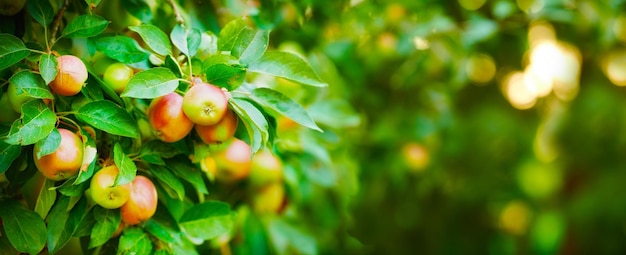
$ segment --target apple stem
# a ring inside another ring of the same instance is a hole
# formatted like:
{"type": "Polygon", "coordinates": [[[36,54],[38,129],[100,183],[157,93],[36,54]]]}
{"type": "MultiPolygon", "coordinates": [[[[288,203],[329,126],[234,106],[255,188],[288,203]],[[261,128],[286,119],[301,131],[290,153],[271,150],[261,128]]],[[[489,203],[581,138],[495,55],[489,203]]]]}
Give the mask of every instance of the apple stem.
{"type": "Polygon", "coordinates": [[[49,52],[52,47],[52,45],[54,45],[56,41],[56,34],[58,30],[65,11],[67,8],[69,4],[69,0],[64,0],[63,4],[59,12],[58,13],[57,17],[53,24],[51,33],[50,44],[48,47],[49,52]]]}

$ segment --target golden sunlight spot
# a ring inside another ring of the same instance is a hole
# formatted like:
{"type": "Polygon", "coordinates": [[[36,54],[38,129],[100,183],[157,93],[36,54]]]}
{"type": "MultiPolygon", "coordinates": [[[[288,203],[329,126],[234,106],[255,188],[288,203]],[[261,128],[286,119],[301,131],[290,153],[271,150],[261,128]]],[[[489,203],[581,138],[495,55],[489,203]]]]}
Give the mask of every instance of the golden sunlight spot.
{"type": "Polygon", "coordinates": [[[424,50],[429,49],[430,46],[428,40],[422,37],[416,36],[415,36],[413,40],[414,45],[417,50],[424,50]]]}
{"type": "Polygon", "coordinates": [[[486,54],[475,54],[470,57],[466,63],[465,68],[468,78],[473,82],[478,85],[485,84],[491,80],[495,75],[496,71],[496,67],[495,63],[493,59],[490,55],[486,54]]]}
{"type": "Polygon", "coordinates": [[[605,61],[604,68],[605,73],[609,79],[612,83],[618,86],[626,86],[626,51],[618,51],[616,52],[612,52],[605,61]]]}
{"type": "Polygon", "coordinates": [[[517,200],[513,200],[506,204],[506,205],[502,210],[500,214],[499,221],[499,227],[505,231],[511,234],[516,235],[522,235],[526,233],[530,220],[530,216],[531,212],[527,204],[521,201],[517,200]]]}
{"type": "Polygon", "coordinates": [[[421,172],[426,169],[430,161],[430,157],[428,149],[424,146],[418,143],[414,142],[409,142],[402,147],[402,154],[405,162],[409,168],[410,171],[416,173],[421,172]]]}
{"type": "Polygon", "coordinates": [[[524,74],[524,79],[525,85],[539,97],[544,97],[551,93],[553,87],[552,76],[549,69],[543,69],[536,65],[531,64],[526,67],[524,74]]]}
{"type": "Polygon", "coordinates": [[[517,0],[516,3],[517,1],[518,8],[527,13],[536,13],[540,11],[541,11],[545,4],[544,0],[517,0]]]}
{"type": "Polygon", "coordinates": [[[504,91],[512,106],[516,108],[521,110],[528,109],[534,106],[537,98],[535,93],[528,88],[525,83],[523,73],[518,71],[509,74],[504,80],[504,91]]]}
{"type": "Polygon", "coordinates": [[[483,6],[486,1],[487,0],[458,0],[460,5],[465,9],[471,11],[476,10],[483,6]]]}
{"type": "Polygon", "coordinates": [[[543,41],[556,41],[556,35],[553,27],[550,23],[544,22],[533,22],[530,26],[528,33],[528,38],[529,44],[533,47],[539,43],[543,41]]]}
{"type": "Polygon", "coordinates": [[[626,16],[622,15],[617,18],[616,19],[613,24],[613,31],[617,39],[621,41],[622,42],[626,43],[626,16]]]}
{"type": "Polygon", "coordinates": [[[544,40],[535,45],[531,50],[530,59],[530,63],[527,68],[528,80],[533,85],[538,96],[544,96],[549,94],[550,90],[554,90],[555,94],[559,99],[566,100],[570,100],[574,98],[578,91],[578,83],[581,61],[581,57],[577,48],[563,43],[544,40]]]}

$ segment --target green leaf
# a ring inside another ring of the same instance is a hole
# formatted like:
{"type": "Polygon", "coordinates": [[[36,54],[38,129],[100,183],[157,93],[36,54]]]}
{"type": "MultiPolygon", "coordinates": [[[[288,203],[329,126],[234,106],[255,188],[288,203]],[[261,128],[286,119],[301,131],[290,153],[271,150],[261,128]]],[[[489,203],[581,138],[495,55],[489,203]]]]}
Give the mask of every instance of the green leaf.
{"type": "Polygon", "coordinates": [[[246,100],[242,99],[235,98],[231,98],[229,101],[234,110],[245,125],[249,135],[252,152],[253,153],[257,152],[267,140],[269,136],[268,128],[269,126],[267,121],[261,112],[251,103],[246,100]]]}
{"type": "Polygon", "coordinates": [[[123,105],[123,103],[120,97],[119,96],[112,88],[105,84],[103,80],[88,67],[89,72],[90,74],[88,78],[88,81],[86,88],[90,87],[92,82],[90,81],[95,81],[105,94],[111,98],[114,102],[118,104],[123,105]]]}
{"type": "Polygon", "coordinates": [[[19,157],[21,150],[22,147],[18,145],[14,145],[3,142],[5,141],[0,140],[0,174],[4,173],[11,165],[14,160],[19,157]]]}
{"type": "Polygon", "coordinates": [[[22,118],[15,121],[11,127],[7,138],[5,142],[16,145],[20,144],[23,145],[27,145],[34,144],[40,140],[46,138],[55,127],[56,121],[56,114],[40,100],[35,100],[25,103],[22,107],[22,118]]]}
{"type": "Polygon", "coordinates": [[[318,254],[317,245],[315,238],[297,227],[292,225],[285,220],[280,218],[273,218],[268,225],[268,233],[278,254],[285,254],[290,252],[294,252],[298,254],[318,254]]]}
{"type": "Polygon", "coordinates": [[[142,98],[149,99],[163,96],[172,92],[178,87],[178,80],[172,71],[163,67],[157,67],[140,72],[134,75],[129,81],[126,89],[122,92],[121,96],[125,97],[142,98]]]}
{"type": "Polygon", "coordinates": [[[130,26],[129,29],[133,31],[138,33],[146,44],[155,52],[163,56],[172,54],[172,48],[169,40],[166,34],[162,30],[155,26],[150,24],[143,24],[139,26],[130,26]]]}
{"type": "Polygon", "coordinates": [[[203,71],[206,74],[207,82],[222,87],[224,87],[231,91],[235,89],[241,85],[245,79],[246,71],[239,63],[239,61],[232,56],[228,55],[219,54],[217,55],[213,55],[206,59],[203,65],[203,71]]]}
{"type": "Polygon", "coordinates": [[[111,101],[102,100],[88,103],[79,109],[75,116],[80,120],[96,128],[111,134],[134,138],[139,138],[139,131],[136,122],[129,113],[122,108],[111,101]]]}
{"type": "Polygon", "coordinates": [[[60,196],[58,200],[53,207],[48,216],[48,233],[47,231],[48,251],[51,253],[55,253],[66,244],[77,230],[82,220],[88,215],[86,198],[84,197],[80,198],[77,203],[72,208],[71,200],[79,198],[80,197],[74,197],[60,196]]]}
{"type": "Polygon", "coordinates": [[[80,133],[84,142],[84,148],[83,161],[80,170],[76,179],[73,184],[76,185],[84,182],[90,179],[93,174],[94,174],[95,166],[96,161],[98,152],[96,148],[96,143],[93,137],[83,128],[81,128],[80,133]]]}
{"type": "Polygon", "coordinates": [[[46,240],[46,226],[42,218],[36,213],[23,207],[18,201],[12,199],[1,202],[0,218],[2,218],[3,226],[8,239],[15,249],[21,252],[35,254],[39,253],[44,247],[46,240]]]}
{"type": "Polygon", "coordinates": [[[136,166],[129,156],[124,153],[120,144],[116,143],[114,147],[113,153],[115,165],[119,168],[119,173],[115,180],[114,185],[123,185],[132,182],[136,175],[137,170],[136,166]]]}
{"type": "Polygon", "coordinates": [[[0,255],[14,255],[19,253],[12,245],[6,236],[7,235],[2,235],[2,232],[0,232],[0,255]]]}
{"type": "Polygon", "coordinates": [[[196,29],[192,28],[186,29],[178,23],[171,32],[170,37],[173,43],[179,50],[190,58],[195,55],[200,45],[201,39],[201,32],[196,29]]]}
{"type": "Polygon", "coordinates": [[[44,80],[45,84],[49,84],[52,80],[54,80],[57,74],[57,64],[58,66],[57,60],[55,56],[51,54],[42,54],[40,58],[39,65],[39,67],[41,75],[44,80]]]}
{"type": "Polygon", "coordinates": [[[141,149],[139,154],[142,159],[149,163],[153,164],[162,165],[166,165],[162,158],[170,158],[176,155],[184,153],[173,146],[169,143],[163,142],[159,140],[150,140],[143,145],[141,149]]]}
{"type": "Polygon", "coordinates": [[[85,182],[77,183],[76,181],[77,177],[72,177],[66,181],[60,186],[55,187],[62,195],[70,197],[79,197],[83,195],[84,195],[84,191],[89,187],[90,182],[85,182]]]}
{"type": "Polygon", "coordinates": [[[205,240],[212,239],[230,231],[233,227],[233,218],[228,204],[222,202],[210,201],[193,206],[186,211],[180,219],[179,224],[183,232],[190,237],[205,240]]]}
{"type": "Polygon", "coordinates": [[[73,38],[85,38],[95,36],[103,32],[107,27],[110,22],[102,17],[97,15],[81,15],[72,20],[65,28],[62,33],[62,37],[73,38]]]}
{"type": "Polygon", "coordinates": [[[119,227],[121,222],[121,218],[120,211],[116,209],[112,210],[103,208],[99,206],[95,206],[93,209],[93,213],[95,221],[96,222],[91,231],[89,246],[90,249],[102,245],[108,241],[119,227]]]}
{"type": "Polygon", "coordinates": [[[157,179],[157,180],[163,184],[162,186],[166,189],[170,189],[176,194],[170,194],[177,196],[180,201],[184,200],[185,196],[185,190],[183,185],[181,181],[167,168],[158,166],[151,167],[151,171],[157,179]]]}
{"type": "Polygon", "coordinates": [[[54,97],[45,82],[40,75],[38,75],[28,70],[23,70],[15,74],[8,80],[16,86],[17,91],[16,95],[21,95],[23,92],[34,98],[49,99],[53,99],[54,97]]]}
{"type": "Polygon", "coordinates": [[[54,128],[47,137],[46,139],[43,139],[37,142],[37,146],[36,147],[40,149],[37,151],[35,151],[37,159],[39,159],[44,156],[53,153],[59,146],[61,142],[61,137],[60,133],[57,128],[54,128]]]}
{"type": "Polygon", "coordinates": [[[124,1],[123,3],[128,12],[135,17],[140,20],[144,23],[150,23],[153,19],[153,15],[152,10],[151,10],[149,5],[147,4],[145,0],[130,0],[128,1],[124,1]]]}
{"type": "Polygon", "coordinates": [[[306,110],[302,106],[281,93],[277,91],[267,88],[257,88],[252,91],[251,98],[264,107],[269,108],[298,123],[306,127],[322,132],[322,131],[313,120],[306,110]]]}
{"type": "Polygon", "coordinates": [[[142,229],[134,227],[126,229],[120,238],[118,248],[117,254],[128,254],[141,255],[145,254],[147,255],[151,254],[153,248],[152,243],[148,236],[144,233],[142,229]]]}
{"type": "Polygon", "coordinates": [[[35,210],[42,218],[46,218],[56,199],[57,194],[55,189],[49,189],[54,186],[54,181],[49,179],[45,179],[43,184],[41,187],[39,195],[35,205],[35,210]]]}
{"type": "Polygon", "coordinates": [[[266,50],[269,43],[269,31],[265,30],[257,30],[252,28],[247,25],[245,20],[241,19],[237,19],[227,24],[220,32],[218,44],[218,49],[222,51],[229,51],[233,57],[234,56],[240,59],[241,63],[248,64],[260,58],[266,50]]]}
{"type": "Polygon", "coordinates": [[[203,177],[202,179],[203,172],[199,168],[188,165],[184,165],[184,162],[176,161],[178,162],[173,162],[169,166],[177,176],[192,184],[197,191],[203,194],[207,194],[209,193],[207,189],[203,177]]]}
{"type": "Polygon", "coordinates": [[[252,72],[268,74],[274,76],[281,77],[308,85],[319,87],[324,87],[328,85],[321,80],[308,63],[307,63],[297,55],[287,52],[277,51],[267,51],[261,58],[254,62],[249,64],[248,71],[252,72]]]}
{"type": "Polygon", "coordinates": [[[147,60],[149,57],[149,52],[142,49],[138,42],[131,38],[126,36],[115,36],[111,37],[105,37],[99,38],[96,42],[96,46],[98,50],[102,52],[109,57],[123,63],[128,64],[135,63],[147,60]]]}
{"type": "Polygon", "coordinates": [[[164,62],[164,66],[169,69],[174,73],[177,78],[181,78],[183,73],[181,68],[177,61],[170,55],[167,55],[164,62]]]}
{"type": "Polygon", "coordinates": [[[48,0],[27,0],[29,14],[40,24],[45,27],[47,27],[53,19],[54,15],[52,7],[48,0]]]}
{"type": "Polygon", "coordinates": [[[93,7],[95,7],[102,1],[100,0],[85,0],[86,3],[91,6],[93,3],[93,7]]]}
{"type": "Polygon", "coordinates": [[[23,42],[18,38],[13,35],[9,34],[0,34],[0,41],[3,43],[0,43],[0,70],[7,68],[20,61],[26,57],[30,54],[30,52],[23,42]]]}
{"type": "Polygon", "coordinates": [[[150,219],[145,223],[144,228],[147,232],[159,239],[167,243],[173,243],[177,242],[176,238],[173,237],[172,234],[159,223],[153,219],[150,219]]]}

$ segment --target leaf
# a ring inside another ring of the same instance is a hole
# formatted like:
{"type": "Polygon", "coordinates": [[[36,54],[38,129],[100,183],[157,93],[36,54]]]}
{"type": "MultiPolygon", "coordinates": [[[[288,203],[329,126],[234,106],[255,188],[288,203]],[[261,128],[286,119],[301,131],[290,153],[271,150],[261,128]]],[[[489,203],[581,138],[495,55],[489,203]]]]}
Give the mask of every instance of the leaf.
{"type": "Polygon", "coordinates": [[[88,215],[86,198],[84,196],[78,200],[77,204],[73,206],[71,210],[67,210],[71,205],[71,198],[77,199],[74,197],[60,196],[58,200],[53,207],[48,216],[48,233],[47,231],[48,251],[51,253],[55,253],[66,244],[77,230],[84,218],[88,215]]]}
{"type": "Polygon", "coordinates": [[[288,52],[276,51],[267,51],[261,58],[254,62],[249,64],[248,69],[251,72],[262,73],[284,78],[305,84],[318,87],[327,87],[326,83],[322,82],[315,72],[313,70],[308,63],[296,55],[288,52]]]}
{"type": "Polygon", "coordinates": [[[93,3],[93,7],[95,7],[102,1],[100,0],[85,0],[86,3],[91,6],[93,3]]]}
{"type": "Polygon", "coordinates": [[[6,236],[15,249],[21,252],[35,254],[39,253],[44,247],[46,240],[46,226],[42,218],[38,214],[23,207],[18,201],[11,199],[1,203],[0,217],[3,223],[6,236]]]}
{"type": "Polygon", "coordinates": [[[28,70],[23,70],[15,74],[8,80],[16,86],[17,91],[16,95],[22,95],[20,94],[25,93],[31,97],[35,98],[48,99],[53,99],[54,97],[45,82],[40,75],[38,75],[28,70]]]}
{"type": "Polygon", "coordinates": [[[170,189],[176,194],[171,194],[177,196],[179,200],[183,201],[185,197],[185,190],[183,185],[181,181],[167,168],[158,166],[151,167],[152,172],[159,182],[163,184],[162,186],[166,189],[170,189]]]}
{"type": "Polygon", "coordinates": [[[89,246],[90,249],[102,245],[108,241],[119,227],[121,222],[121,218],[120,211],[116,209],[115,210],[107,209],[96,205],[93,209],[93,213],[95,221],[96,222],[91,231],[89,246]]]}
{"type": "Polygon", "coordinates": [[[196,205],[188,209],[179,220],[179,224],[183,233],[191,237],[206,240],[212,239],[230,231],[233,227],[233,216],[232,218],[229,205],[226,203],[214,201],[210,201],[196,205]]]}
{"type": "Polygon", "coordinates": [[[120,144],[116,143],[114,147],[113,153],[115,165],[119,168],[119,173],[115,179],[114,186],[127,184],[132,182],[136,175],[137,168],[133,161],[124,152],[120,144]]]}
{"type": "Polygon", "coordinates": [[[236,98],[231,98],[229,102],[246,127],[249,135],[252,152],[253,153],[259,150],[269,137],[268,126],[269,128],[267,121],[261,112],[251,103],[245,100],[236,98]]]}
{"type": "Polygon", "coordinates": [[[40,24],[45,27],[47,27],[53,19],[54,15],[52,7],[48,0],[27,0],[29,14],[40,24]]]}
{"type": "Polygon", "coordinates": [[[76,183],[76,181],[77,177],[72,177],[66,181],[60,186],[55,187],[63,196],[74,197],[79,197],[83,195],[84,195],[85,190],[90,187],[89,186],[90,182],[86,182],[76,183]]]}
{"type": "Polygon", "coordinates": [[[166,34],[162,30],[155,26],[150,24],[143,24],[139,26],[130,26],[129,29],[133,31],[138,33],[145,43],[155,52],[163,56],[172,54],[172,49],[171,44],[166,34]]]}
{"type": "Polygon", "coordinates": [[[128,97],[149,99],[163,96],[172,92],[178,87],[178,80],[172,71],[163,67],[157,67],[140,72],[134,75],[129,81],[126,89],[122,92],[121,97],[128,97]]]}
{"type": "Polygon", "coordinates": [[[203,172],[199,169],[190,165],[186,165],[182,162],[178,161],[176,162],[172,162],[172,164],[168,165],[173,171],[176,175],[188,182],[192,184],[197,191],[203,194],[207,194],[209,193],[207,189],[203,177],[202,179],[203,172]]]}
{"type": "Polygon", "coordinates": [[[177,242],[176,238],[173,237],[170,231],[169,231],[159,223],[153,219],[149,219],[145,224],[144,227],[145,230],[152,235],[161,240],[168,243],[173,243],[177,242]]]}
{"type": "Polygon", "coordinates": [[[246,69],[242,67],[237,59],[229,55],[218,54],[208,57],[203,64],[203,71],[206,74],[207,82],[222,87],[224,87],[231,91],[235,89],[241,85],[245,79],[246,69]]]}
{"type": "Polygon", "coordinates": [[[49,179],[45,179],[43,184],[41,187],[39,195],[35,205],[35,210],[41,217],[45,219],[53,205],[56,199],[57,194],[55,189],[49,189],[54,186],[54,181],[49,179]]]}
{"type": "Polygon", "coordinates": [[[55,127],[56,121],[56,114],[51,110],[40,100],[33,100],[26,103],[22,107],[22,118],[15,121],[11,127],[7,138],[5,142],[16,145],[28,145],[33,144],[47,137],[55,127]]]}
{"type": "Polygon", "coordinates": [[[285,254],[290,252],[294,252],[298,254],[318,254],[316,239],[310,234],[305,232],[299,228],[288,223],[285,219],[275,218],[268,223],[268,233],[275,249],[278,254],[285,254]]]}
{"type": "Polygon", "coordinates": [[[94,138],[82,127],[80,131],[81,133],[82,139],[84,142],[84,148],[83,161],[77,177],[73,184],[76,185],[86,181],[94,174],[96,160],[97,156],[97,152],[96,145],[94,138]]]}
{"type": "Polygon", "coordinates": [[[118,61],[126,64],[130,64],[139,62],[147,60],[149,57],[149,52],[142,49],[138,42],[131,38],[126,36],[114,36],[110,37],[103,37],[96,40],[96,46],[98,50],[102,52],[109,57],[118,61]]]}
{"type": "Polygon", "coordinates": [[[126,229],[120,238],[118,248],[117,254],[128,254],[141,255],[145,254],[147,255],[151,254],[153,248],[152,243],[147,235],[139,228],[134,227],[126,229]]]}
{"type": "Polygon", "coordinates": [[[143,145],[141,149],[139,154],[142,159],[149,163],[153,164],[162,165],[166,165],[162,158],[170,158],[183,152],[179,150],[173,146],[169,143],[163,142],[159,140],[150,140],[143,145]]]}
{"type": "Polygon", "coordinates": [[[0,70],[5,69],[20,61],[26,57],[30,54],[30,52],[23,42],[18,38],[10,34],[4,34],[0,34],[0,51],[0,70]]]}
{"type": "Polygon", "coordinates": [[[100,16],[96,15],[81,15],[72,20],[64,29],[62,33],[62,37],[73,38],[85,38],[95,36],[103,32],[107,27],[110,22],[104,18],[100,16]]]}
{"type": "Polygon", "coordinates": [[[182,71],[180,66],[176,60],[170,55],[167,55],[164,62],[164,66],[169,69],[174,73],[177,78],[181,78],[182,76],[182,71]]]}
{"type": "Polygon", "coordinates": [[[260,58],[268,47],[269,41],[269,31],[265,30],[257,30],[249,27],[244,19],[237,19],[227,24],[220,32],[218,44],[218,49],[222,51],[229,51],[231,55],[236,57],[244,64],[248,64],[260,58]]]}
{"type": "Polygon", "coordinates": [[[90,87],[93,80],[95,80],[95,82],[102,90],[105,94],[111,98],[114,102],[118,104],[123,105],[123,102],[119,96],[112,88],[105,84],[103,80],[88,67],[88,68],[90,75],[89,75],[87,84],[86,88],[90,87]]]}
{"type": "Polygon", "coordinates": [[[53,153],[59,146],[61,142],[61,137],[60,133],[57,128],[53,128],[53,129],[50,133],[46,139],[43,139],[37,142],[37,146],[36,147],[40,149],[37,151],[35,151],[37,159],[39,159],[44,156],[53,153]]]}
{"type": "Polygon", "coordinates": [[[88,103],[79,109],[75,116],[80,120],[96,128],[111,134],[134,138],[139,138],[139,131],[136,123],[129,113],[122,108],[111,101],[102,100],[100,101],[95,101],[88,103]]]}
{"type": "Polygon", "coordinates": [[[252,91],[251,98],[264,107],[267,107],[300,124],[311,129],[323,132],[316,124],[308,113],[302,106],[281,93],[277,91],[267,88],[257,88],[252,91]]]}
{"type": "Polygon", "coordinates": [[[195,55],[200,45],[201,39],[201,32],[196,29],[192,28],[186,29],[178,23],[171,32],[170,36],[171,40],[176,47],[182,52],[190,58],[195,55]]]}
{"type": "Polygon", "coordinates": [[[58,65],[56,57],[51,54],[42,54],[40,58],[39,65],[40,72],[45,84],[49,84],[52,80],[54,80],[57,74],[57,65],[58,65]]]}
{"type": "Polygon", "coordinates": [[[0,174],[4,173],[9,168],[12,163],[20,154],[21,150],[21,146],[17,145],[14,145],[3,142],[5,141],[0,140],[0,174]]]}

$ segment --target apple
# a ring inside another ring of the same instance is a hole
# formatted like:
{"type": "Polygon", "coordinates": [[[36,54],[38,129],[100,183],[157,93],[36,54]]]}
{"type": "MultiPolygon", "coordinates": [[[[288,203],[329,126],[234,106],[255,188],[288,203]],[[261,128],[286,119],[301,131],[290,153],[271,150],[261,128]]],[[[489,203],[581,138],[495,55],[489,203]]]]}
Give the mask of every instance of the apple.
{"type": "Polygon", "coordinates": [[[224,92],[218,87],[207,83],[199,82],[194,82],[193,86],[186,92],[183,102],[183,110],[192,122],[201,125],[212,125],[218,123],[225,115],[228,109],[228,100],[224,92]]]}
{"type": "Polygon", "coordinates": [[[20,94],[18,94],[18,90],[16,85],[14,83],[10,82],[8,86],[7,94],[8,98],[8,100],[10,103],[14,111],[21,114],[22,110],[21,109],[22,105],[32,100],[36,99],[23,91],[22,90],[20,94]]]}
{"type": "Polygon", "coordinates": [[[284,187],[282,183],[273,183],[258,189],[254,190],[252,200],[252,208],[255,213],[260,214],[265,214],[278,213],[282,210],[285,203],[285,191],[284,187]]]}
{"type": "Polygon", "coordinates": [[[0,122],[4,122],[8,123],[12,122],[17,119],[20,118],[20,114],[14,110],[12,105],[10,101],[9,102],[9,97],[7,92],[6,92],[1,95],[0,100],[0,112],[3,114],[0,114],[0,122]]]}
{"type": "Polygon", "coordinates": [[[218,180],[229,182],[236,182],[248,177],[251,169],[251,150],[250,146],[241,140],[234,138],[233,139],[224,150],[214,152],[212,155],[215,161],[217,168],[217,172],[216,176],[218,180]]]}
{"type": "Polygon", "coordinates": [[[114,165],[110,165],[101,169],[93,175],[90,186],[92,199],[97,204],[107,209],[112,209],[119,208],[128,201],[130,196],[131,184],[129,183],[122,185],[118,185],[114,186],[115,179],[119,173],[118,167],[114,165]]]}
{"type": "Polygon", "coordinates": [[[217,172],[217,164],[215,160],[212,156],[206,156],[205,158],[200,161],[200,166],[202,171],[206,174],[208,178],[212,181],[215,179],[217,172]]]}
{"type": "Polygon", "coordinates": [[[158,200],[157,190],[151,180],[144,176],[139,175],[135,177],[132,183],[130,191],[130,197],[126,203],[122,206],[120,210],[123,222],[129,225],[136,225],[152,217],[156,211],[158,200]]]}
{"type": "Polygon", "coordinates": [[[236,131],[238,123],[238,117],[231,109],[227,109],[226,113],[222,119],[216,124],[207,126],[203,125],[196,125],[195,130],[198,135],[202,141],[206,144],[217,143],[221,143],[226,141],[232,138],[236,131]]]}
{"type": "Polygon", "coordinates": [[[58,130],[61,136],[61,141],[59,147],[52,153],[44,156],[38,159],[36,154],[40,149],[39,144],[35,144],[33,152],[34,156],[34,162],[38,170],[47,178],[56,181],[68,179],[76,175],[78,172],[83,162],[84,146],[80,136],[66,129],[60,128],[58,130]]]}
{"type": "Polygon", "coordinates": [[[193,128],[194,124],[185,114],[183,111],[183,97],[173,92],[172,92],[164,96],[154,99],[151,103],[148,109],[148,114],[149,123],[155,131],[156,137],[165,142],[175,142],[180,140],[190,133],[193,128]]]}
{"type": "Polygon", "coordinates": [[[274,155],[268,150],[263,150],[258,152],[252,157],[251,162],[251,170],[249,178],[249,182],[252,187],[259,187],[273,183],[280,183],[283,179],[283,167],[282,163],[279,158],[274,155]]]}
{"type": "Polygon", "coordinates": [[[56,93],[63,96],[72,96],[79,93],[87,80],[88,73],[85,65],[80,58],[72,55],[65,55],[57,58],[58,66],[58,72],[56,77],[49,85],[52,90],[56,93]]]}
{"type": "Polygon", "coordinates": [[[0,15],[7,16],[12,16],[18,13],[24,6],[26,2],[26,0],[0,0],[0,15]]]}
{"type": "Polygon", "coordinates": [[[132,68],[122,63],[114,63],[109,66],[104,72],[103,79],[106,85],[120,95],[125,89],[129,80],[130,80],[134,73],[132,68]]]}

